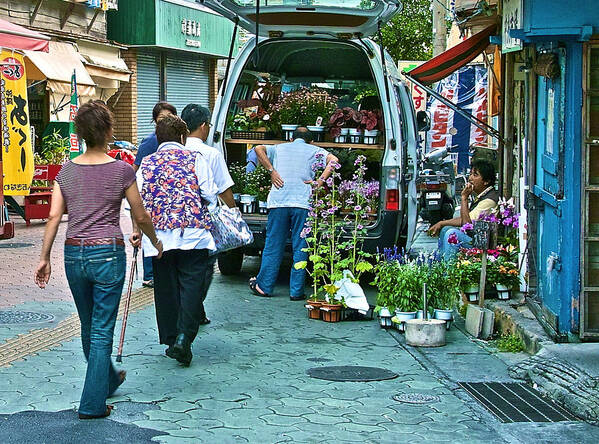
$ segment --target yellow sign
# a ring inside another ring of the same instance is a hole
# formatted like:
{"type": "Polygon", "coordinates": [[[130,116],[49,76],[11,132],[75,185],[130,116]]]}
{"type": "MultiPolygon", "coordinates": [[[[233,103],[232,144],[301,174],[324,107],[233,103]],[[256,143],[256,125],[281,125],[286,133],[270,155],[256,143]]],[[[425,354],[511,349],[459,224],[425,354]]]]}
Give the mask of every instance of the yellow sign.
{"type": "Polygon", "coordinates": [[[2,145],[3,176],[3,195],[29,195],[34,172],[33,147],[31,137],[28,108],[27,86],[23,56],[8,50],[3,50],[0,56],[0,82],[2,145]]]}

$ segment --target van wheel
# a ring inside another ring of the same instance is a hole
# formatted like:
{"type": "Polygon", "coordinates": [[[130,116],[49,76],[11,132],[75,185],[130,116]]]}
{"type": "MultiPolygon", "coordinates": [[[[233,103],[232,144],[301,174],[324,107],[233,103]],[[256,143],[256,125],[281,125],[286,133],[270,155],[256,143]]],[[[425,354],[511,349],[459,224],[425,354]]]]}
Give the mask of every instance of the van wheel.
{"type": "Polygon", "coordinates": [[[241,270],[244,256],[243,251],[239,249],[229,251],[222,253],[220,253],[217,260],[219,269],[222,275],[234,275],[238,274],[241,270]]]}

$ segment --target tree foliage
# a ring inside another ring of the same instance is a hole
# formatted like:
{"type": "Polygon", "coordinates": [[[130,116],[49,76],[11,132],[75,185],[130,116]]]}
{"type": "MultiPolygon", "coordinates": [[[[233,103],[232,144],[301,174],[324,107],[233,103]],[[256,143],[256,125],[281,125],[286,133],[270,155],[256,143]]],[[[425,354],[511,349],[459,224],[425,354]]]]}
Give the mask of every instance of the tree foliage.
{"type": "MultiPolygon", "coordinates": [[[[403,0],[403,10],[394,17],[391,21],[384,25],[381,31],[384,46],[395,61],[402,60],[427,60],[432,57],[432,13],[430,9],[430,0],[403,0]]],[[[376,42],[378,43],[378,36],[376,36],[376,42]]]]}

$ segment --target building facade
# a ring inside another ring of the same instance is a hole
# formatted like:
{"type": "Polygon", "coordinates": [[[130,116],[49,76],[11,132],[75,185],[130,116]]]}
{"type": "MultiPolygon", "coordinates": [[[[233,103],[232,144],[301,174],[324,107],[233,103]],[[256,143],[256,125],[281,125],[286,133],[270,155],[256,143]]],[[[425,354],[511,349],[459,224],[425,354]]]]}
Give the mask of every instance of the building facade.
{"type": "Polygon", "coordinates": [[[40,147],[42,134],[51,121],[67,122],[69,118],[70,84],[73,71],[76,75],[79,96],[82,103],[92,99],[108,100],[120,88],[121,84],[128,83],[130,72],[119,54],[124,47],[109,42],[106,37],[106,8],[118,8],[118,1],[93,3],[80,1],[54,0],[7,0],[0,10],[0,18],[42,33],[52,38],[49,53],[25,51],[25,59],[27,75],[30,84],[28,89],[30,120],[37,136],[33,139],[36,148],[40,147]]]}
{"type": "Polygon", "coordinates": [[[130,0],[120,4],[118,11],[110,11],[108,15],[108,37],[129,47],[124,57],[130,70],[134,73],[130,82],[109,102],[113,107],[117,117],[116,136],[137,143],[153,132],[152,109],[155,103],[164,100],[174,105],[179,113],[187,103],[196,103],[213,108],[218,88],[217,60],[228,56],[233,30],[233,26],[230,21],[193,2],[178,0],[130,0]]]}

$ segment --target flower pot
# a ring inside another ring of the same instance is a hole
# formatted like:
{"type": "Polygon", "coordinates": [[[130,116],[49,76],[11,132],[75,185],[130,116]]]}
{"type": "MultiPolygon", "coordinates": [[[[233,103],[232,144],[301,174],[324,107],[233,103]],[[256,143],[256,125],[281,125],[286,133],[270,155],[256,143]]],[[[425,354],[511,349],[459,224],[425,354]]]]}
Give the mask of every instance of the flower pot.
{"type": "Polygon", "coordinates": [[[351,143],[361,143],[362,137],[362,130],[357,128],[350,128],[349,131],[348,141],[351,143]]]}
{"type": "Polygon", "coordinates": [[[366,144],[376,144],[378,135],[379,134],[379,130],[364,130],[364,138],[363,143],[366,144]]]}
{"type": "Polygon", "coordinates": [[[317,125],[313,126],[307,126],[307,128],[313,135],[314,141],[318,142],[323,141],[323,139],[325,127],[320,125],[317,125]]]}
{"type": "Polygon", "coordinates": [[[321,314],[320,307],[323,305],[323,301],[313,300],[308,300],[306,304],[305,305],[305,309],[306,307],[308,311],[308,315],[309,319],[321,319],[321,314]]]}
{"type": "Polygon", "coordinates": [[[453,310],[439,309],[435,309],[434,311],[433,318],[435,319],[442,320],[446,322],[446,329],[449,330],[452,322],[453,320],[453,310]]]}
{"type": "Polygon", "coordinates": [[[235,202],[239,203],[240,201],[240,195],[242,194],[238,193],[233,193],[233,197],[235,201],[235,202]]]}
{"type": "Polygon", "coordinates": [[[326,322],[339,322],[341,319],[341,314],[342,304],[331,304],[324,302],[320,308],[322,315],[322,320],[326,322]]]}
{"type": "Polygon", "coordinates": [[[268,213],[267,202],[265,201],[259,201],[258,204],[258,209],[260,214],[266,214],[268,213]]]}
{"type": "Polygon", "coordinates": [[[300,126],[297,124],[281,124],[281,128],[284,136],[287,141],[291,140],[293,137],[293,132],[300,126]]]}
{"type": "Polygon", "coordinates": [[[410,319],[415,319],[416,317],[417,312],[416,311],[408,312],[403,312],[399,310],[396,310],[394,319],[396,320],[396,326],[399,331],[404,331],[404,322],[410,319]]]}
{"type": "Polygon", "coordinates": [[[446,330],[444,321],[434,319],[426,320],[413,319],[406,321],[405,327],[406,344],[411,346],[426,347],[437,347],[445,345],[445,338],[446,330]]]}
{"type": "Polygon", "coordinates": [[[392,318],[393,316],[391,312],[385,307],[380,310],[378,315],[379,317],[379,323],[381,328],[386,328],[384,329],[391,328],[393,325],[392,318]]]}
{"type": "Polygon", "coordinates": [[[255,196],[254,196],[247,194],[241,194],[240,196],[241,210],[242,213],[252,213],[253,211],[254,204],[255,200],[255,196]]]}
{"type": "Polygon", "coordinates": [[[495,286],[497,291],[497,298],[501,300],[508,300],[510,297],[511,289],[504,285],[500,284],[496,284],[495,286]]]}
{"type": "Polygon", "coordinates": [[[478,301],[479,287],[478,285],[472,285],[474,286],[467,287],[464,291],[465,294],[470,302],[474,302],[478,301]]]}
{"type": "Polygon", "coordinates": [[[339,143],[346,143],[348,140],[349,128],[341,128],[340,131],[340,135],[336,137],[335,136],[334,142],[339,143]]]}

